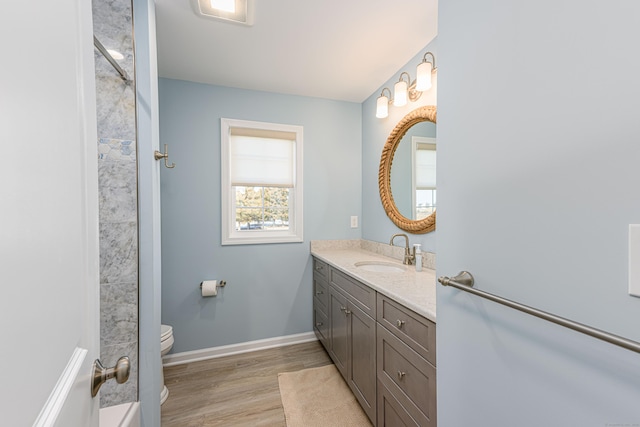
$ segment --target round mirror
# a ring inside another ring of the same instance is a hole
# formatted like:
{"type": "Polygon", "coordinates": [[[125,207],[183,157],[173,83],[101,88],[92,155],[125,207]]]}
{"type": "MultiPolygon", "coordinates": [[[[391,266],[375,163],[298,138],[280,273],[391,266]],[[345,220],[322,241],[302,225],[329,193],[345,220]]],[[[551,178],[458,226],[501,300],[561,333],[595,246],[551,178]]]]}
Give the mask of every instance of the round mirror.
{"type": "Polygon", "coordinates": [[[422,234],[435,230],[435,193],[435,166],[436,106],[423,106],[409,113],[398,123],[390,134],[382,151],[379,173],[379,188],[381,200],[386,213],[395,225],[405,231],[416,234],[422,234]]]}

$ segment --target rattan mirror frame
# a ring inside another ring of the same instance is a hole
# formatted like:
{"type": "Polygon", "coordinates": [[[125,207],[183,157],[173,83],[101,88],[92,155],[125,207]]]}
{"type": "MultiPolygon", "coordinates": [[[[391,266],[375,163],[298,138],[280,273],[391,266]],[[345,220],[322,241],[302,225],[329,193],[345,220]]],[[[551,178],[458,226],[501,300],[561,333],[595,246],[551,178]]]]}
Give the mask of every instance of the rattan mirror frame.
{"type": "Polygon", "coordinates": [[[383,207],[387,215],[395,225],[404,231],[414,234],[424,234],[435,230],[436,220],[436,212],[425,218],[418,220],[408,219],[401,214],[395,204],[391,190],[391,167],[395,151],[403,137],[406,133],[414,124],[425,121],[436,123],[436,106],[423,106],[412,111],[403,117],[391,132],[383,148],[380,163],[378,180],[380,196],[383,207]]]}

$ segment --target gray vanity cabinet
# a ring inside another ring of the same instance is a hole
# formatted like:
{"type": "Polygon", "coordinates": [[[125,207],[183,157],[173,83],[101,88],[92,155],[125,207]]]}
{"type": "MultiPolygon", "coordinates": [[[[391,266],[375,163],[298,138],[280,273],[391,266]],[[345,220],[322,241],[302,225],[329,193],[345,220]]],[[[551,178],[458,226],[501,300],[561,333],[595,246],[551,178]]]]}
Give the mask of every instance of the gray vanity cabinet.
{"type": "Polygon", "coordinates": [[[435,324],[427,319],[320,260],[314,258],[313,290],[314,330],[316,334],[374,426],[387,427],[407,426],[436,427],[436,393],[435,324]]]}
{"type": "Polygon", "coordinates": [[[377,328],[377,351],[378,403],[378,426],[436,426],[436,379],[435,356],[435,324],[383,295],[378,293],[377,328]]]}
{"type": "Polygon", "coordinates": [[[356,281],[332,267],[329,271],[330,297],[329,309],[330,315],[330,343],[329,352],[335,364],[341,373],[370,420],[375,424],[376,416],[376,358],[375,291],[356,281]]]}
{"type": "Polygon", "coordinates": [[[314,332],[325,348],[329,347],[329,297],[328,273],[329,267],[326,263],[314,259],[313,288],[314,297],[313,298],[313,317],[314,332]]]}

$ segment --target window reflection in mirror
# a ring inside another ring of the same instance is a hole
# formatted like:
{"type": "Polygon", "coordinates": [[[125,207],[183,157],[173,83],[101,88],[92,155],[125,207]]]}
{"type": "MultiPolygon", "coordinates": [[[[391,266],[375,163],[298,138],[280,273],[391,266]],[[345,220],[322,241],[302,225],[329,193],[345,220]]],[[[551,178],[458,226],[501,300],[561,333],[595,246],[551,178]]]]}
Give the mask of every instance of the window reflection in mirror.
{"type": "Polygon", "coordinates": [[[432,122],[425,121],[413,125],[402,138],[394,153],[391,174],[391,190],[395,204],[400,214],[409,219],[418,220],[428,217],[436,210],[436,124],[432,122]]]}
{"type": "Polygon", "coordinates": [[[414,136],[412,139],[412,177],[413,214],[412,219],[418,220],[425,218],[435,212],[436,206],[436,139],[424,137],[414,136]]]}

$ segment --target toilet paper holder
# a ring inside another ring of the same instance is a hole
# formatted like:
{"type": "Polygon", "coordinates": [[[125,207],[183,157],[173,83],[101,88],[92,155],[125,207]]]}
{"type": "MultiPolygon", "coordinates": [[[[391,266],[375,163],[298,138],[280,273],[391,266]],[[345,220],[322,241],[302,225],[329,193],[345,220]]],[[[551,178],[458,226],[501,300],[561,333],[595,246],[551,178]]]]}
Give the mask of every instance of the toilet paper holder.
{"type": "MultiPolygon", "coordinates": [[[[222,280],[219,280],[217,283],[217,287],[224,287],[226,285],[226,281],[222,280]]],[[[201,282],[199,286],[202,291],[203,282],[201,282]]]]}

